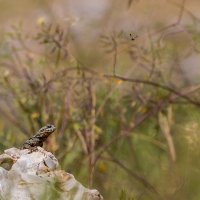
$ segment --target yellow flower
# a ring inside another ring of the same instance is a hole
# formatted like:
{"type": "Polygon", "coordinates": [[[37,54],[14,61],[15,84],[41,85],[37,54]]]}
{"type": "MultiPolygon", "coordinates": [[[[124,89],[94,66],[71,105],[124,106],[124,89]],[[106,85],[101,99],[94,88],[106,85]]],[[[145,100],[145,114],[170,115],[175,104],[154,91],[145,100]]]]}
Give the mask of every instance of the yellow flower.
{"type": "Polygon", "coordinates": [[[3,74],[4,76],[4,78],[6,78],[10,75],[10,71],[9,70],[5,70],[3,74]]]}
{"type": "Polygon", "coordinates": [[[106,173],[108,171],[108,167],[106,163],[105,162],[101,162],[100,164],[99,162],[98,168],[99,172],[104,173],[106,173]]]}
{"type": "Polygon", "coordinates": [[[37,112],[35,112],[31,114],[31,118],[34,119],[40,118],[39,117],[40,114],[37,112]]]}
{"type": "Polygon", "coordinates": [[[140,113],[146,113],[148,110],[148,108],[144,106],[140,106],[142,107],[139,107],[137,111],[140,113]]]}
{"type": "Polygon", "coordinates": [[[44,17],[39,17],[37,20],[37,25],[41,26],[45,25],[46,21],[46,18],[44,17]]]}
{"type": "Polygon", "coordinates": [[[25,104],[27,102],[27,98],[25,97],[23,97],[20,99],[22,104],[25,104]]]}
{"type": "Polygon", "coordinates": [[[116,82],[117,86],[118,85],[122,84],[123,81],[119,79],[117,79],[116,82]]]}

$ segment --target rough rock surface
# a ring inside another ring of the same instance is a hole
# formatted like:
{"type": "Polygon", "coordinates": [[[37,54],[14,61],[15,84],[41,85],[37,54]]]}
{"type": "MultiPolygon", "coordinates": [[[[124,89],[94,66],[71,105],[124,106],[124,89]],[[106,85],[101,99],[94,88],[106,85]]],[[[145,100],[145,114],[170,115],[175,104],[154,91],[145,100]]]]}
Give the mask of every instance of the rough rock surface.
{"type": "Polygon", "coordinates": [[[44,150],[44,149],[38,146],[38,151],[32,152],[28,149],[22,150],[15,148],[11,148],[4,151],[4,154],[0,155],[0,199],[3,200],[18,200],[45,199],[49,200],[53,199],[70,200],[102,200],[103,198],[97,190],[93,189],[87,189],[76,180],[73,175],[59,169],[59,164],[57,160],[53,154],[44,150]]]}

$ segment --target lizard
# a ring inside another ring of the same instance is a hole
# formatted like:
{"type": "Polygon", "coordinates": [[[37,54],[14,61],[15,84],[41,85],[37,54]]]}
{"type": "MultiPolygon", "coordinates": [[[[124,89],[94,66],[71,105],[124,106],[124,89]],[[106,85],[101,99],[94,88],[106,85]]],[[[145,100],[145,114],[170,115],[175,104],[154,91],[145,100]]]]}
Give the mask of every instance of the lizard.
{"type": "Polygon", "coordinates": [[[47,125],[41,128],[35,135],[30,138],[22,145],[22,149],[29,149],[35,151],[33,150],[37,149],[37,145],[38,146],[42,147],[43,146],[43,142],[46,141],[47,137],[56,130],[56,127],[55,126],[51,124],[47,124],[47,125]]]}

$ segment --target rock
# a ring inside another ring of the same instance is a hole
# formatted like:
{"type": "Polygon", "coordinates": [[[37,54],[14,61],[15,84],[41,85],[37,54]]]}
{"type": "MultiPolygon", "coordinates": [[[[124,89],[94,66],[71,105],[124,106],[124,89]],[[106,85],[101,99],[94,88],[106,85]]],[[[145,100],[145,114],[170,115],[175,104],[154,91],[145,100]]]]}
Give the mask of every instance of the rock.
{"type": "Polygon", "coordinates": [[[75,179],[73,175],[59,169],[59,164],[57,160],[53,154],[44,150],[44,149],[38,146],[37,151],[31,152],[27,149],[22,150],[15,148],[11,148],[4,151],[4,154],[0,155],[0,199],[2,200],[6,199],[15,200],[47,199],[76,200],[102,200],[103,198],[97,190],[93,189],[87,189],[80,183],[75,179]],[[4,163],[9,164],[9,167],[3,167],[4,163]]]}

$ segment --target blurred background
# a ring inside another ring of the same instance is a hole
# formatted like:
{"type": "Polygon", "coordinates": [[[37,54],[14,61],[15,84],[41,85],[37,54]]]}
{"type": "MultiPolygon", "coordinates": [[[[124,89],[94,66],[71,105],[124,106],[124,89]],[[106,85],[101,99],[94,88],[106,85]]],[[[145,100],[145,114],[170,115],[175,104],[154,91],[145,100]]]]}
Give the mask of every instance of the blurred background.
{"type": "Polygon", "coordinates": [[[98,189],[106,199],[131,200],[135,199],[140,200],[168,199],[173,200],[193,200],[200,199],[199,185],[200,181],[200,80],[200,1],[196,0],[127,0],[123,1],[117,0],[59,0],[35,0],[1,1],[0,1],[0,145],[0,151],[14,146],[19,148],[25,140],[37,132],[39,128],[48,123],[56,124],[57,131],[48,138],[45,148],[54,153],[58,159],[63,169],[71,173],[85,186],[98,189]]]}

